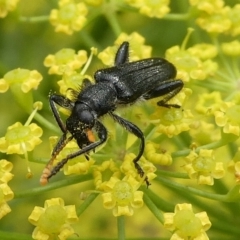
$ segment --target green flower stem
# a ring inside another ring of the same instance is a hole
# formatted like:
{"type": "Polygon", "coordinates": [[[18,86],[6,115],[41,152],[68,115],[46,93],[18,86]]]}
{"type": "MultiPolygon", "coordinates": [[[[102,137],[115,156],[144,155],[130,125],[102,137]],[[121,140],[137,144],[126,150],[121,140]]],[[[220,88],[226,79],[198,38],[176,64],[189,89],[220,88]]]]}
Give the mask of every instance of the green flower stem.
{"type": "Polygon", "coordinates": [[[162,213],[157,207],[147,194],[147,189],[145,190],[143,190],[145,194],[144,194],[143,198],[144,202],[149,209],[159,221],[163,224],[164,222],[164,218],[162,213]]]}
{"type": "Polygon", "coordinates": [[[157,169],[156,173],[159,177],[160,176],[170,177],[184,179],[189,179],[189,177],[187,173],[183,173],[170,171],[158,170],[157,169]]]}
{"type": "MultiPolygon", "coordinates": [[[[215,91],[224,92],[222,93],[228,92],[234,90],[236,86],[235,85],[233,82],[225,81],[226,82],[213,79],[210,79],[206,81],[199,81],[194,85],[200,86],[204,88],[206,88],[210,90],[211,91],[215,91]]],[[[227,80],[227,78],[224,79],[227,80]]]]}
{"type": "Polygon", "coordinates": [[[219,56],[224,66],[224,67],[228,73],[228,74],[232,80],[235,80],[234,71],[233,73],[232,67],[229,63],[228,59],[226,57],[223,53],[222,51],[218,40],[217,37],[213,36],[212,35],[212,40],[213,44],[217,47],[219,56]]]}
{"type": "Polygon", "coordinates": [[[38,113],[36,113],[34,117],[34,119],[36,119],[40,124],[48,129],[51,129],[49,130],[53,131],[58,134],[60,133],[59,126],[58,128],[57,124],[53,124],[47,120],[42,116],[38,113]]]}
{"type": "MultiPolygon", "coordinates": [[[[229,198],[227,194],[224,195],[211,193],[204,191],[191,187],[186,186],[172,181],[162,177],[157,176],[155,179],[157,181],[158,181],[166,186],[170,187],[171,188],[180,190],[185,192],[188,194],[192,194],[206,198],[223,202],[229,202],[229,198]]],[[[240,197],[239,195],[239,199],[240,201],[240,197]]]]}
{"type": "Polygon", "coordinates": [[[175,20],[173,21],[178,20],[182,20],[184,21],[189,19],[190,15],[189,13],[181,14],[174,14],[170,13],[170,14],[165,15],[163,19],[170,20],[175,20]]]}
{"type": "Polygon", "coordinates": [[[104,5],[103,13],[112,29],[116,37],[117,38],[120,34],[122,31],[118,22],[116,15],[115,6],[114,2],[112,3],[111,4],[111,0],[110,2],[104,5]]]}
{"type": "Polygon", "coordinates": [[[50,191],[56,189],[75,184],[78,184],[82,182],[88,181],[92,179],[92,175],[90,174],[85,174],[87,175],[82,175],[71,177],[66,177],[65,179],[57,181],[57,182],[50,183],[45,186],[42,186],[34,188],[29,189],[25,191],[16,192],[14,195],[14,199],[27,197],[37,195],[41,195],[42,193],[50,191]]]}
{"type": "Polygon", "coordinates": [[[156,206],[159,210],[160,209],[165,212],[172,212],[174,209],[174,204],[168,201],[166,201],[154,192],[153,191],[152,192],[150,188],[146,189],[146,187],[141,187],[141,191],[143,191],[151,200],[156,206]]]}
{"type": "Polygon", "coordinates": [[[77,211],[76,211],[78,216],[80,216],[89,206],[96,198],[99,194],[100,193],[91,193],[84,201],[77,209],[77,211]]]}
{"type": "Polygon", "coordinates": [[[118,235],[118,240],[125,240],[125,216],[118,216],[117,219],[118,235]]]}
{"type": "Polygon", "coordinates": [[[45,22],[49,21],[49,15],[43,15],[45,16],[30,17],[28,17],[20,16],[19,20],[22,22],[34,23],[45,22]]]}

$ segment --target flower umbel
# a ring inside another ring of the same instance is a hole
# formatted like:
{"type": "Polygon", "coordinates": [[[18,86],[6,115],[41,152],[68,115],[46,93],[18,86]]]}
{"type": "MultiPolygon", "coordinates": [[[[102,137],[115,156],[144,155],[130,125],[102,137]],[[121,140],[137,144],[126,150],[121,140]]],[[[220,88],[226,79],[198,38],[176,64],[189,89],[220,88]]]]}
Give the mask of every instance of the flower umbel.
{"type": "Polygon", "coordinates": [[[216,124],[221,127],[223,127],[223,132],[226,133],[231,133],[237,136],[239,136],[240,134],[240,105],[236,104],[232,101],[233,102],[223,102],[219,108],[219,110],[217,110],[214,112],[216,124]]]}
{"type": "Polygon", "coordinates": [[[170,239],[171,240],[177,240],[175,239],[184,240],[196,240],[200,239],[203,240],[207,240],[209,239],[206,233],[206,232],[211,226],[211,222],[210,222],[206,212],[202,212],[200,213],[194,214],[192,209],[192,205],[184,203],[185,204],[177,204],[175,207],[174,213],[164,213],[164,227],[169,230],[174,232],[174,233],[170,239]]]}
{"type": "Polygon", "coordinates": [[[201,184],[213,185],[214,184],[214,180],[212,179],[219,179],[223,177],[225,173],[224,167],[222,162],[216,162],[214,157],[213,150],[201,149],[198,154],[195,151],[191,151],[190,153],[185,159],[187,163],[184,167],[184,168],[188,173],[190,178],[193,179],[198,179],[198,183],[201,184]]]}
{"type": "Polygon", "coordinates": [[[8,204],[7,203],[8,200],[9,202],[12,198],[13,200],[14,194],[10,188],[6,183],[0,183],[0,219],[4,216],[10,212],[11,212],[11,210],[8,204]]]}
{"type": "Polygon", "coordinates": [[[57,74],[59,75],[68,74],[74,71],[75,70],[80,68],[86,63],[87,59],[87,52],[83,50],[79,50],[76,55],[74,49],[64,48],[57,52],[56,54],[47,56],[44,61],[44,65],[47,67],[50,67],[49,71],[49,74],[57,74]]]}
{"type": "Polygon", "coordinates": [[[163,18],[169,11],[170,13],[169,3],[171,2],[168,0],[163,0],[159,1],[153,0],[133,0],[125,0],[125,2],[134,7],[139,8],[139,12],[142,14],[146,15],[149,17],[163,18]]]}
{"type": "Polygon", "coordinates": [[[18,122],[8,127],[5,137],[0,138],[0,151],[9,154],[23,154],[27,151],[32,151],[36,145],[40,144],[41,142],[40,138],[42,134],[43,133],[41,128],[36,125],[38,124],[33,123],[27,126],[23,125],[19,122],[18,122]]]}
{"type": "Polygon", "coordinates": [[[135,179],[131,177],[127,177],[122,180],[120,180],[114,177],[112,177],[106,185],[107,189],[108,187],[108,192],[102,194],[103,202],[103,204],[106,209],[113,209],[113,215],[116,216],[126,215],[127,216],[132,216],[133,214],[133,208],[139,208],[143,206],[143,202],[142,198],[143,196],[143,192],[137,190],[139,186],[139,184],[135,179]]]}
{"type": "Polygon", "coordinates": [[[18,68],[8,72],[8,74],[7,72],[1,80],[0,78],[0,91],[1,93],[6,92],[9,88],[10,87],[14,87],[19,86],[19,90],[20,90],[25,93],[29,92],[32,89],[36,89],[41,81],[42,79],[42,77],[40,73],[35,70],[29,71],[31,70],[18,68]]]}
{"type": "Polygon", "coordinates": [[[8,13],[9,11],[13,11],[16,7],[19,1],[20,0],[2,0],[0,3],[0,18],[4,18],[8,13]]]}
{"type": "Polygon", "coordinates": [[[9,181],[13,178],[13,174],[10,173],[11,169],[12,171],[13,166],[14,165],[10,162],[4,159],[1,159],[0,162],[0,183],[7,183],[9,181]]]}
{"type": "Polygon", "coordinates": [[[53,237],[58,237],[58,239],[63,240],[75,233],[73,229],[70,225],[74,223],[79,220],[78,219],[74,205],[64,206],[64,201],[60,198],[53,198],[45,201],[44,208],[36,206],[32,212],[28,219],[30,223],[37,227],[34,230],[32,235],[33,239],[40,240],[50,239],[53,237]]]}
{"type": "Polygon", "coordinates": [[[50,21],[53,26],[55,26],[55,31],[58,32],[63,32],[70,35],[73,34],[74,31],[78,31],[82,29],[86,22],[87,21],[86,16],[88,12],[88,10],[85,4],[86,3],[79,2],[81,3],[75,3],[75,1],[71,0],[60,0],[59,3],[59,10],[55,9],[52,10],[50,14],[50,21]]]}

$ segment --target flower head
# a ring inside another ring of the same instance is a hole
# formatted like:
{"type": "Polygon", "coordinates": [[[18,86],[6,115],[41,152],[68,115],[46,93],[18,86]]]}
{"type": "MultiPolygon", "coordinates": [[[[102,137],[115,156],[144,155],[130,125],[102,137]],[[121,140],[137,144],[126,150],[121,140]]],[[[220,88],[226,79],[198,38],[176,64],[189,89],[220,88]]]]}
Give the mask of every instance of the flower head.
{"type": "Polygon", "coordinates": [[[145,154],[147,158],[147,159],[153,163],[163,165],[171,165],[172,163],[172,157],[170,153],[168,151],[159,149],[159,152],[158,149],[158,144],[155,144],[151,142],[147,142],[146,145],[145,150],[145,154]]]}
{"type": "MultiPolygon", "coordinates": [[[[188,131],[190,129],[191,125],[193,122],[193,116],[190,110],[191,109],[186,109],[178,108],[165,108],[161,107],[161,109],[155,102],[159,100],[151,100],[154,104],[155,108],[154,112],[150,117],[151,121],[155,124],[156,124],[156,130],[157,132],[166,134],[168,137],[172,137],[179,134],[184,131],[188,131]]],[[[182,106],[191,93],[191,89],[183,89],[181,92],[167,103],[174,104],[172,103],[182,106]]]]}
{"type": "Polygon", "coordinates": [[[179,239],[180,240],[189,240],[187,239],[196,240],[200,239],[203,240],[207,240],[209,239],[205,232],[206,231],[211,227],[211,223],[205,211],[200,213],[194,214],[191,204],[187,204],[185,203],[183,204],[177,204],[175,207],[174,213],[165,213],[164,216],[164,227],[169,230],[174,232],[174,233],[170,239],[171,240],[179,239]]]}
{"type": "Polygon", "coordinates": [[[50,237],[57,236],[59,240],[64,240],[68,237],[75,233],[70,224],[75,223],[78,219],[74,205],[64,206],[64,201],[60,198],[53,198],[45,201],[44,208],[36,206],[32,212],[28,219],[30,223],[37,227],[34,230],[32,235],[33,239],[46,240],[50,239],[50,237]]]}
{"type": "Polygon", "coordinates": [[[15,9],[16,7],[19,1],[20,0],[2,0],[0,3],[0,18],[4,18],[8,13],[10,11],[16,10],[15,9]]]}
{"type": "Polygon", "coordinates": [[[121,173],[120,172],[119,168],[117,166],[114,161],[110,160],[109,161],[105,161],[100,165],[95,166],[93,170],[94,181],[96,186],[96,189],[103,191],[104,191],[109,187],[105,186],[107,185],[109,180],[111,177],[118,178],[119,178],[121,173]]]}
{"type": "Polygon", "coordinates": [[[233,102],[223,102],[221,105],[219,110],[217,110],[214,112],[216,124],[221,127],[223,127],[223,132],[226,133],[231,133],[237,136],[239,136],[240,134],[240,120],[239,116],[240,112],[240,105],[236,104],[232,101],[233,102]]]}
{"type": "Polygon", "coordinates": [[[11,212],[11,210],[8,204],[7,205],[7,201],[9,201],[14,198],[14,193],[12,191],[6,183],[0,183],[0,219],[4,216],[10,212],[11,212]]]}
{"type": "Polygon", "coordinates": [[[151,0],[152,1],[146,0],[125,0],[125,2],[134,7],[139,8],[139,12],[149,17],[163,18],[169,11],[170,13],[169,3],[171,2],[168,0],[163,0],[159,1],[151,0]]]}
{"type": "Polygon", "coordinates": [[[224,6],[224,1],[222,0],[190,0],[190,4],[198,9],[198,16],[196,21],[199,26],[203,29],[210,33],[214,33],[216,34],[225,32],[229,30],[231,26],[231,21],[229,17],[230,8],[224,6]]]}
{"type": "Polygon", "coordinates": [[[119,178],[112,177],[106,185],[107,189],[108,187],[108,192],[102,194],[103,202],[104,207],[107,209],[113,209],[113,215],[116,216],[126,215],[127,216],[132,216],[133,214],[133,209],[135,208],[139,208],[143,206],[143,192],[136,190],[139,186],[139,184],[135,179],[131,177],[127,177],[122,180],[117,179],[119,178]]]}
{"type": "Polygon", "coordinates": [[[188,82],[191,79],[201,80],[205,80],[209,75],[213,75],[217,69],[217,64],[210,59],[216,55],[216,50],[213,46],[209,45],[201,45],[197,45],[187,49],[180,48],[180,46],[174,46],[166,50],[166,58],[175,65],[178,71],[177,78],[183,79],[183,80],[188,82]]]}
{"type": "Polygon", "coordinates": [[[14,165],[10,162],[4,159],[1,159],[0,162],[0,183],[7,183],[9,181],[13,178],[13,174],[10,173],[11,169],[12,171],[13,166],[14,165]]]}
{"type": "Polygon", "coordinates": [[[47,67],[50,67],[49,71],[49,74],[56,74],[60,75],[65,74],[63,73],[68,74],[75,70],[80,68],[86,63],[87,59],[87,52],[83,50],[78,51],[75,55],[75,50],[67,48],[64,48],[57,52],[56,54],[47,56],[44,61],[44,65],[47,67]]]}
{"type": "Polygon", "coordinates": [[[120,167],[121,171],[126,175],[124,176],[130,176],[136,179],[140,185],[144,182],[146,176],[150,182],[156,177],[156,174],[154,172],[156,171],[156,167],[151,162],[147,160],[142,156],[138,162],[138,163],[141,167],[143,170],[145,174],[145,176],[141,177],[140,176],[138,172],[137,173],[136,168],[133,162],[133,160],[136,156],[132,153],[125,155],[124,160],[121,166],[120,167]]]}
{"type": "Polygon", "coordinates": [[[19,91],[20,90],[25,93],[29,92],[32,89],[36,89],[41,81],[42,79],[42,77],[40,73],[35,70],[30,71],[30,70],[18,68],[8,72],[8,74],[7,72],[1,80],[0,78],[0,92],[6,92],[9,88],[10,87],[19,87],[19,91]]]}
{"type": "Polygon", "coordinates": [[[70,35],[75,31],[78,31],[82,29],[86,22],[86,16],[88,12],[88,10],[85,4],[86,3],[80,2],[81,3],[76,3],[72,0],[60,0],[59,3],[59,10],[55,9],[52,10],[50,14],[50,21],[53,26],[55,26],[55,31],[58,32],[63,32],[70,35]]]}
{"type": "Polygon", "coordinates": [[[235,4],[235,6],[231,8],[230,8],[228,16],[231,21],[231,26],[229,30],[229,32],[232,36],[236,36],[240,34],[240,4],[235,4]]]}
{"type": "Polygon", "coordinates": [[[16,153],[19,154],[23,154],[27,151],[32,151],[35,147],[37,145],[41,143],[41,142],[40,138],[43,132],[41,128],[36,125],[38,124],[32,123],[28,126],[22,125],[19,121],[11,126],[8,127],[5,137],[0,138],[0,151],[8,154],[12,154],[16,153]]]}
{"type": "Polygon", "coordinates": [[[240,41],[236,40],[234,40],[234,41],[222,43],[221,48],[222,46],[222,50],[224,53],[225,54],[229,56],[240,56],[240,41]]]}
{"type": "Polygon", "coordinates": [[[184,169],[188,172],[190,178],[193,179],[198,179],[198,183],[201,184],[213,185],[214,184],[213,179],[219,179],[223,177],[225,173],[224,167],[222,162],[216,162],[213,154],[213,150],[201,149],[197,154],[195,151],[191,151],[189,155],[185,158],[186,163],[188,164],[184,165],[184,169]]]}

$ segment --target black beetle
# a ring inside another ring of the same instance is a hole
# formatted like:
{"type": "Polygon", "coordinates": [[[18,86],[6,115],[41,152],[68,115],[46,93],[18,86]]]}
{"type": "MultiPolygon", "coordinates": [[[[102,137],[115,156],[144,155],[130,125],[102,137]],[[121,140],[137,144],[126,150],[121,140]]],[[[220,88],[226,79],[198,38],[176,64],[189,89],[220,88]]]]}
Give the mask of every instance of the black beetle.
{"type": "MultiPolygon", "coordinates": [[[[50,95],[50,106],[54,116],[63,134],[53,150],[51,159],[43,171],[40,181],[43,185],[47,183],[49,178],[56,174],[69,160],[83,154],[87,157],[87,153],[102,144],[107,140],[107,131],[105,127],[99,120],[103,115],[108,114],[118,123],[130,132],[140,139],[140,148],[137,156],[133,161],[134,165],[141,177],[145,175],[138,162],[144,151],[145,143],[144,136],[142,132],[136,125],[117,115],[113,112],[121,105],[130,105],[141,99],[146,100],[162,96],[164,97],[157,104],[163,107],[174,107],[179,109],[180,105],[166,103],[179,92],[183,88],[183,84],[182,80],[176,80],[176,69],[173,64],[162,58],[149,58],[133,62],[129,62],[129,42],[123,42],[116,53],[115,62],[114,66],[109,68],[99,70],[95,72],[94,77],[96,82],[93,85],[88,79],[84,79],[81,91],[74,91],[75,99],[71,100],[63,96],[54,94],[50,95]],[[76,152],[68,155],[63,160],[53,167],[53,160],[71,139],[75,139],[80,149],[76,152]],[[56,104],[71,111],[70,115],[67,119],[65,124],[62,120],[56,107],[56,104]],[[96,132],[99,139],[95,141],[92,130],[96,132]],[[70,136],[67,136],[68,132],[70,136]]],[[[147,185],[150,184],[146,176],[145,178],[147,185]]]]}

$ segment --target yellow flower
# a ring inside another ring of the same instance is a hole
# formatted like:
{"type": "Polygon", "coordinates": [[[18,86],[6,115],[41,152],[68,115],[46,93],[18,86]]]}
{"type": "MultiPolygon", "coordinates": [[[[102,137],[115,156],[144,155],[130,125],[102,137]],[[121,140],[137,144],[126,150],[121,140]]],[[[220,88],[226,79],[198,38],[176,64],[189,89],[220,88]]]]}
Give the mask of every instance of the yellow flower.
{"type": "Polygon", "coordinates": [[[8,72],[8,74],[7,72],[1,80],[0,78],[0,92],[2,93],[7,91],[11,86],[16,87],[14,86],[19,86],[22,92],[26,93],[30,91],[32,89],[36,89],[41,81],[42,79],[42,77],[40,73],[35,70],[30,71],[30,70],[18,68],[8,72]]]}
{"type": "Polygon", "coordinates": [[[228,16],[231,21],[231,26],[229,30],[229,31],[232,36],[236,36],[240,34],[240,4],[236,4],[232,9],[231,7],[228,15],[228,16]]]}
{"type": "Polygon", "coordinates": [[[136,179],[139,183],[140,184],[144,183],[145,177],[147,177],[149,181],[149,182],[156,177],[156,174],[153,173],[156,171],[156,167],[149,161],[147,160],[142,156],[138,162],[145,174],[145,176],[141,177],[140,176],[136,169],[134,165],[133,160],[136,156],[132,153],[125,155],[124,160],[121,166],[120,167],[121,171],[127,176],[130,176],[136,179]]]}
{"type": "Polygon", "coordinates": [[[211,44],[203,43],[199,44],[196,44],[192,47],[188,48],[187,51],[191,54],[196,56],[203,60],[205,60],[213,58],[217,56],[218,52],[217,47],[211,44]]]}
{"type": "Polygon", "coordinates": [[[146,144],[145,151],[146,158],[150,161],[155,164],[166,165],[171,165],[172,163],[172,157],[170,153],[165,150],[157,149],[158,147],[159,149],[159,144],[155,144],[151,142],[147,142],[146,144]]]}
{"type": "Polygon", "coordinates": [[[214,91],[210,93],[203,93],[200,95],[195,107],[195,111],[196,110],[200,113],[204,114],[213,113],[217,110],[222,103],[223,102],[221,96],[220,92],[214,91]]]}
{"type": "Polygon", "coordinates": [[[214,180],[212,179],[219,179],[223,177],[225,173],[224,167],[222,162],[216,162],[213,154],[213,150],[201,149],[197,154],[195,151],[191,151],[189,155],[184,159],[187,163],[184,167],[188,174],[191,179],[198,179],[198,183],[201,184],[213,185],[214,184],[214,180]]]}
{"type": "Polygon", "coordinates": [[[192,6],[196,6],[198,10],[206,12],[209,14],[215,13],[216,9],[221,9],[224,5],[224,1],[222,0],[191,0],[189,1],[192,6]]]}
{"type": "Polygon", "coordinates": [[[214,124],[205,122],[206,121],[201,120],[199,121],[197,121],[193,129],[192,127],[189,133],[192,138],[193,139],[195,144],[200,146],[201,145],[209,144],[209,143],[217,141],[221,138],[221,133],[219,128],[214,124]],[[209,134],[210,133],[212,134],[209,134]]]}
{"type": "Polygon", "coordinates": [[[67,48],[59,50],[55,55],[49,55],[45,58],[44,63],[45,66],[50,68],[48,72],[50,74],[56,74],[61,75],[65,73],[68,74],[75,70],[80,68],[86,63],[87,59],[87,52],[83,50],[78,51],[75,55],[75,50],[67,48]]]}
{"type": "Polygon", "coordinates": [[[91,79],[91,76],[83,75],[80,73],[74,72],[69,73],[71,74],[64,74],[62,79],[57,82],[60,88],[59,91],[61,94],[66,95],[67,91],[70,89],[79,90],[82,84],[83,80],[87,78],[87,79],[91,79]]]}
{"type": "Polygon", "coordinates": [[[190,240],[188,239],[195,240],[207,240],[209,239],[206,233],[206,232],[211,226],[211,222],[210,222],[206,212],[202,212],[195,214],[194,214],[192,209],[192,205],[184,203],[185,204],[177,204],[175,207],[174,213],[164,213],[164,227],[170,231],[174,232],[170,240],[190,240]]]}
{"type": "Polygon", "coordinates": [[[98,54],[98,58],[106,65],[108,66],[113,65],[115,57],[116,52],[119,47],[122,43],[124,41],[128,41],[130,45],[131,51],[130,57],[130,61],[137,61],[137,60],[151,57],[151,54],[152,48],[149,46],[144,45],[145,40],[141,35],[136,32],[131,33],[133,34],[128,35],[125,33],[121,33],[117,39],[114,43],[115,46],[107,48],[98,54]]]}
{"type": "Polygon", "coordinates": [[[0,162],[0,183],[7,183],[9,181],[13,178],[13,174],[10,173],[11,169],[12,171],[13,166],[14,165],[10,162],[4,159],[1,159],[0,162]]]}
{"type": "Polygon", "coordinates": [[[141,191],[137,191],[139,184],[134,178],[130,177],[126,177],[122,180],[120,180],[114,177],[112,177],[108,183],[106,185],[107,189],[108,187],[108,192],[102,194],[103,202],[104,207],[107,209],[113,209],[113,215],[116,216],[126,215],[127,216],[132,216],[133,214],[133,208],[139,208],[143,206],[143,192],[141,191]]]}
{"type": "Polygon", "coordinates": [[[28,219],[30,223],[37,227],[34,230],[32,235],[33,239],[42,240],[47,240],[54,236],[61,240],[65,240],[68,237],[74,234],[74,230],[70,224],[75,223],[78,219],[74,205],[64,206],[64,201],[60,198],[54,198],[45,201],[44,208],[36,206],[32,212],[28,219]]]}
{"type": "MultiPolygon", "coordinates": [[[[188,131],[193,123],[193,116],[190,110],[191,109],[186,109],[178,108],[168,108],[160,107],[155,104],[154,103],[155,108],[154,113],[148,118],[152,119],[149,121],[152,122],[156,125],[156,131],[162,133],[166,134],[168,137],[172,137],[179,134],[184,131],[188,131]]],[[[187,99],[191,93],[191,90],[186,88],[181,91],[181,92],[168,102],[169,103],[173,104],[177,104],[182,107],[184,103],[187,99]]],[[[153,102],[157,101],[159,100],[152,100],[153,102]]]]}
{"type": "Polygon", "coordinates": [[[0,219],[4,216],[10,212],[11,212],[11,210],[7,203],[6,202],[11,200],[12,198],[13,200],[14,195],[12,191],[6,183],[0,183],[0,219]]]}
{"type": "Polygon", "coordinates": [[[9,11],[13,11],[16,7],[16,6],[19,1],[20,0],[2,0],[0,3],[0,18],[4,18],[8,13],[9,11]]]}
{"type": "Polygon", "coordinates": [[[8,127],[5,137],[0,138],[0,151],[8,154],[12,154],[16,153],[19,154],[23,154],[27,151],[32,151],[35,147],[37,145],[41,143],[41,142],[40,138],[43,132],[41,128],[39,127],[34,123],[31,124],[27,126],[23,125],[19,122],[18,122],[8,127]]]}
{"type": "Polygon", "coordinates": [[[220,8],[214,11],[213,13],[209,14],[205,12],[202,12],[200,16],[198,17],[196,21],[199,26],[203,29],[210,33],[222,33],[226,32],[230,29],[231,25],[231,22],[229,18],[229,8],[227,7],[223,7],[225,8],[220,8]]]}
{"type": "Polygon", "coordinates": [[[121,173],[120,172],[119,167],[117,167],[114,161],[110,160],[108,161],[104,161],[101,165],[97,166],[94,167],[93,172],[94,180],[96,188],[97,189],[103,191],[105,191],[107,187],[106,186],[108,183],[108,179],[112,178],[110,177],[119,178],[121,173]]]}
{"type": "Polygon", "coordinates": [[[234,102],[223,102],[221,105],[219,110],[217,110],[214,112],[216,124],[219,126],[223,127],[223,132],[226,133],[231,133],[238,136],[240,135],[240,105],[235,104],[234,102]]]}
{"type": "Polygon", "coordinates": [[[224,53],[225,54],[231,56],[240,56],[240,41],[235,40],[227,43],[222,43],[221,46],[222,50],[224,53]]]}
{"type": "Polygon", "coordinates": [[[235,154],[233,158],[228,164],[228,169],[233,175],[234,173],[235,178],[237,183],[240,184],[240,148],[238,148],[238,150],[235,154]]]}
{"type": "Polygon", "coordinates": [[[50,14],[50,19],[49,19],[52,25],[55,26],[55,31],[58,32],[63,32],[70,35],[75,31],[78,31],[82,29],[86,22],[87,21],[86,16],[88,12],[88,10],[85,4],[86,3],[76,3],[72,0],[60,0],[59,3],[59,10],[55,9],[52,10],[50,14]]]}
{"type": "Polygon", "coordinates": [[[177,67],[177,78],[179,78],[183,80],[188,82],[191,79],[201,80],[205,80],[206,79],[208,75],[213,75],[217,69],[217,64],[210,59],[205,60],[207,57],[211,57],[215,56],[215,50],[209,46],[209,48],[205,46],[206,50],[202,51],[203,46],[196,45],[198,46],[194,46],[186,50],[181,48],[179,47],[181,46],[174,46],[166,50],[166,58],[177,67]],[[211,50],[211,53],[208,53],[209,50],[211,50]],[[200,51],[202,52],[200,55],[200,51]]]}
{"type": "Polygon", "coordinates": [[[171,2],[168,0],[158,0],[160,1],[152,0],[125,0],[125,2],[131,6],[138,8],[140,13],[145,15],[149,17],[153,17],[162,18],[168,13],[170,12],[169,3],[171,2]]]}

